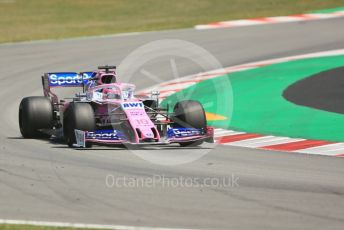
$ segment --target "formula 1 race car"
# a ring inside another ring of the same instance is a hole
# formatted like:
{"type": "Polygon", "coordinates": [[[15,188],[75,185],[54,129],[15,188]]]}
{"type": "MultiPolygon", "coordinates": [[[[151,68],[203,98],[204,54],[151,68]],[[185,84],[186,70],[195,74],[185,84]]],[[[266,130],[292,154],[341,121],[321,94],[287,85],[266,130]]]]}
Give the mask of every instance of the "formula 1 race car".
{"type": "Polygon", "coordinates": [[[214,131],[212,127],[208,128],[204,109],[198,101],[186,100],[178,102],[174,107],[173,111],[169,112],[169,108],[160,108],[159,103],[159,92],[152,92],[151,97],[134,96],[135,86],[131,84],[117,82],[116,66],[100,66],[97,71],[77,73],[73,72],[47,73],[42,77],[44,96],[28,97],[22,99],[19,109],[19,120],[20,132],[24,138],[63,137],[70,147],[90,147],[94,144],[116,145],[123,144],[135,145],[150,144],[163,144],[178,143],[182,146],[195,146],[205,142],[214,142],[214,131]],[[73,97],[60,100],[51,88],[80,87],[80,92],[73,97]]]}

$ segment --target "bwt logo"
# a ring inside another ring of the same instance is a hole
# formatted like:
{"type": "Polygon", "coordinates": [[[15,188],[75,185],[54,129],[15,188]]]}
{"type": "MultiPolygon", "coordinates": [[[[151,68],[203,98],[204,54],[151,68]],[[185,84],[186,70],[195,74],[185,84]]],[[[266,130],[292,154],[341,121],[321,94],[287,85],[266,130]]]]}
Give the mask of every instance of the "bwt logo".
{"type": "Polygon", "coordinates": [[[144,106],[142,102],[134,102],[130,103],[122,103],[122,105],[124,109],[137,108],[143,108],[144,106]]]}
{"type": "Polygon", "coordinates": [[[52,75],[49,75],[50,84],[53,85],[57,85],[61,86],[66,85],[81,85],[83,82],[84,80],[84,83],[87,83],[88,79],[91,77],[86,74],[83,74],[83,78],[78,75],[71,75],[73,76],[54,74],[50,74],[52,75]]]}

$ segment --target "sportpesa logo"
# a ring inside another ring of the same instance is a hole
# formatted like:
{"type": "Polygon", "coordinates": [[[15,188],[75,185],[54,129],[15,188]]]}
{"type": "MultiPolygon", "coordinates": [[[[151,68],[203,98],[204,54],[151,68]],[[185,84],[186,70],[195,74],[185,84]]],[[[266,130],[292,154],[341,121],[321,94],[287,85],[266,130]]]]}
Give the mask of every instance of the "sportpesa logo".
{"type": "Polygon", "coordinates": [[[86,139],[90,139],[107,140],[119,140],[121,139],[121,135],[115,130],[101,130],[103,131],[89,132],[87,133],[86,138],[86,139]]]}
{"type": "Polygon", "coordinates": [[[190,128],[172,128],[168,129],[167,135],[169,138],[173,138],[178,137],[176,138],[188,137],[200,135],[202,135],[204,134],[202,130],[198,129],[190,128]]]}
{"type": "Polygon", "coordinates": [[[173,129],[173,133],[176,135],[184,136],[195,135],[199,135],[201,134],[200,130],[193,129],[191,130],[186,130],[188,129],[183,130],[177,129],[173,129]]]}
{"type": "Polygon", "coordinates": [[[87,83],[89,78],[91,78],[91,75],[87,73],[83,73],[83,74],[81,77],[79,74],[75,73],[51,73],[53,74],[49,74],[49,85],[52,86],[78,86],[83,84],[81,83],[87,83]]]}

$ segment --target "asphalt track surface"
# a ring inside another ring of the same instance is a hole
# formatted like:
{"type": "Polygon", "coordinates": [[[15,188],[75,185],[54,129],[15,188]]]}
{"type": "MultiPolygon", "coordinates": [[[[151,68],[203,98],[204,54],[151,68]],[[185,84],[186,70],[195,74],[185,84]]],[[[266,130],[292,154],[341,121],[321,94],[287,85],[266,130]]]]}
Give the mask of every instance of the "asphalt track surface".
{"type": "Polygon", "coordinates": [[[344,107],[342,106],[344,103],[344,93],[343,89],[344,81],[344,66],[339,68],[333,69],[322,72],[297,82],[290,86],[284,91],[283,96],[288,100],[296,104],[318,109],[342,114],[344,113],[344,107]]]}
{"type": "MultiPolygon", "coordinates": [[[[293,55],[344,48],[344,18],[300,23],[293,23],[253,27],[197,31],[192,29],[146,33],[137,35],[37,43],[6,45],[0,46],[0,106],[1,110],[0,117],[1,124],[0,137],[0,219],[18,219],[146,226],[216,229],[341,229],[344,225],[344,159],[320,156],[311,156],[292,153],[274,152],[232,147],[218,146],[201,159],[188,164],[176,166],[164,166],[152,164],[123,149],[114,149],[101,147],[86,151],[69,149],[62,144],[41,140],[25,140],[20,137],[17,121],[17,113],[18,105],[22,97],[41,94],[40,76],[42,72],[92,69],[100,64],[113,63],[120,63],[125,56],[139,46],[158,39],[173,38],[182,39],[200,45],[210,52],[225,66],[293,55]],[[108,188],[105,183],[105,177],[110,174],[116,177],[150,177],[154,175],[163,175],[170,178],[205,178],[210,177],[217,178],[230,177],[232,174],[239,178],[238,185],[230,188],[211,187],[205,188],[189,187],[163,188],[159,186],[151,188],[108,188]]],[[[161,74],[160,79],[167,80],[173,77],[162,60],[151,63],[151,69],[161,74]]],[[[186,154],[199,149],[184,149],[171,147],[153,150],[163,154],[186,154]]],[[[178,71],[181,76],[199,71],[196,66],[179,64],[178,71]]],[[[144,77],[135,82],[141,89],[150,86],[153,82],[144,77]]]]}

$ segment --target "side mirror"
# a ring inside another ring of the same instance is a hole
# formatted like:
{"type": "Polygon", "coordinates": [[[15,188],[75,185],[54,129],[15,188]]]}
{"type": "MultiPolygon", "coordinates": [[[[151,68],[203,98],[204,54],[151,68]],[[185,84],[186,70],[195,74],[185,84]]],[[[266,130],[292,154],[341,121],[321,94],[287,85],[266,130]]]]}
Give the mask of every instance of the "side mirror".
{"type": "Polygon", "coordinates": [[[151,98],[157,101],[157,105],[159,105],[159,99],[160,91],[152,91],[151,94],[151,98]]]}
{"type": "Polygon", "coordinates": [[[152,91],[151,94],[152,97],[157,96],[161,95],[160,94],[160,91],[152,91]]]}

